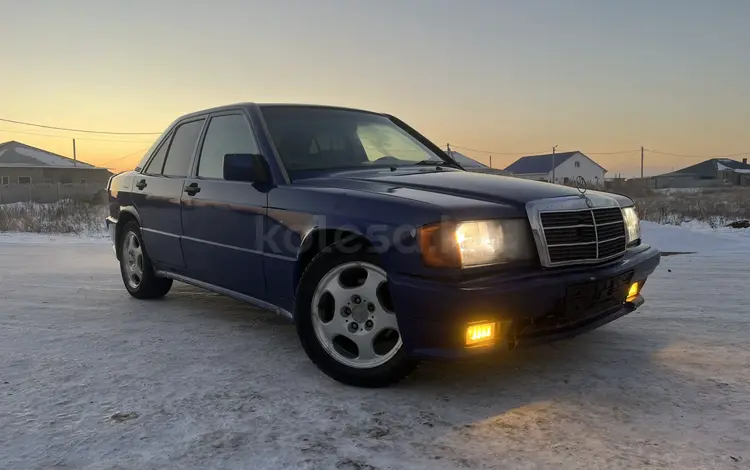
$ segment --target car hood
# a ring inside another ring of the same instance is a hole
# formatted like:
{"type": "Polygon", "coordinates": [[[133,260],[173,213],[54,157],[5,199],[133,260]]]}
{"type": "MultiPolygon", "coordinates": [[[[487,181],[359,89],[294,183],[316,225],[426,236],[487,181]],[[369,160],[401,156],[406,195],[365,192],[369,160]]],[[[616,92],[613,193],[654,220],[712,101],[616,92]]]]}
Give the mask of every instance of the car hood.
{"type": "MultiPolygon", "coordinates": [[[[477,173],[448,169],[439,171],[423,169],[399,169],[395,171],[385,170],[353,171],[341,172],[307,180],[302,184],[388,194],[435,204],[445,202],[447,198],[435,196],[444,195],[461,199],[467,202],[471,200],[500,204],[524,210],[527,202],[540,199],[581,195],[577,188],[523,179],[515,177],[477,173]]],[[[623,206],[631,203],[629,199],[622,196],[595,191],[588,189],[586,194],[602,194],[614,198],[623,206]]]]}
{"type": "Polygon", "coordinates": [[[382,182],[404,187],[454,195],[467,198],[524,207],[527,202],[538,199],[566,196],[579,195],[579,191],[575,188],[505,176],[483,174],[460,171],[441,171],[437,172],[374,176],[367,180],[382,182]]]}

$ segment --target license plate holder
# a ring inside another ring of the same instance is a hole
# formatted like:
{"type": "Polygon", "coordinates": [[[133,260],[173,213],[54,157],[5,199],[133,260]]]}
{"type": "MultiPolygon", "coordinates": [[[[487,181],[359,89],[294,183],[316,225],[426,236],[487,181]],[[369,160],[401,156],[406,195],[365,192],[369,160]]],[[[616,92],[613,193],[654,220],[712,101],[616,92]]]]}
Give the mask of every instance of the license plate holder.
{"type": "Polygon", "coordinates": [[[596,310],[600,311],[617,305],[625,301],[631,282],[634,273],[630,271],[610,278],[608,278],[569,286],[566,290],[565,307],[565,316],[583,316],[596,310]]]}

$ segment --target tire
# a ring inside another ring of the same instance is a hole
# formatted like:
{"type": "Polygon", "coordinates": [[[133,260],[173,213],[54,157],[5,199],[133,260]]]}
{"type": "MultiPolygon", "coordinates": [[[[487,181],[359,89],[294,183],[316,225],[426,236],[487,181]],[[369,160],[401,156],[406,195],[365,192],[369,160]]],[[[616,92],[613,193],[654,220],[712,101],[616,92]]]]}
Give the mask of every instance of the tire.
{"type": "Polygon", "coordinates": [[[361,387],[375,388],[390,385],[408,376],[418,365],[417,361],[406,355],[401,339],[387,289],[387,275],[380,266],[378,256],[374,253],[363,251],[346,254],[339,243],[326,248],[312,260],[302,275],[296,295],[294,316],[299,339],[307,355],[322,372],[341,383],[361,387]],[[357,285],[363,278],[363,272],[367,273],[362,285],[357,285]],[[331,284],[335,278],[339,284],[331,284]]]}
{"type": "Polygon", "coordinates": [[[123,282],[130,295],[141,300],[162,298],[170,291],[173,281],[169,279],[157,277],[150,259],[143,243],[140,226],[137,222],[131,221],[126,224],[119,239],[120,247],[120,269],[123,282]]]}

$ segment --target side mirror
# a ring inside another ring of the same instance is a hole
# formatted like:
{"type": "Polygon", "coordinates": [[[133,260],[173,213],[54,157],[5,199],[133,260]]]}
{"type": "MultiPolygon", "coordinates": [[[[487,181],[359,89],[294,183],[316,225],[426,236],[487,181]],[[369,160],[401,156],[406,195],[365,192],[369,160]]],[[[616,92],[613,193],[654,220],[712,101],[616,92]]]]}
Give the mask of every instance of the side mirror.
{"type": "Polygon", "coordinates": [[[259,183],[268,183],[270,180],[270,172],[267,163],[262,155],[254,154],[226,154],[223,159],[223,176],[226,181],[239,181],[259,183]]]}

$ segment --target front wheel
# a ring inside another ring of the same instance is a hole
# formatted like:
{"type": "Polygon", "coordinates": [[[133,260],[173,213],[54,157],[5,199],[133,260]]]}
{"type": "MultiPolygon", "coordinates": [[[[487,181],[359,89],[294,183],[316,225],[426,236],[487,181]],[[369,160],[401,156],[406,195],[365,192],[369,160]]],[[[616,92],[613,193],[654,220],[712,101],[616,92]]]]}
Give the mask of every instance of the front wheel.
{"type": "Polygon", "coordinates": [[[413,371],[417,363],[406,355],[389,293],[387,273],[380,267],[377,255],[365,252],[345,253],[334,244],[315,257],[303,274],[298,290],[295,309],[295,318],[299,338],[308,356],[324,373],[338,381],[351,385],[367,387],[379,387],[388,385],[405,377],[413,371]]]}
{"type": "Polygon", "coordinates": [[[154,299],[164,297],[172,287],[172,280],[170,279],[156,277],[153,266],[143,243],[140,227],[136,222],[130,222],[124,227],[121,238],[120,265],[122,278],[126,288],[130,295],[139,299],[154,299]]]}

